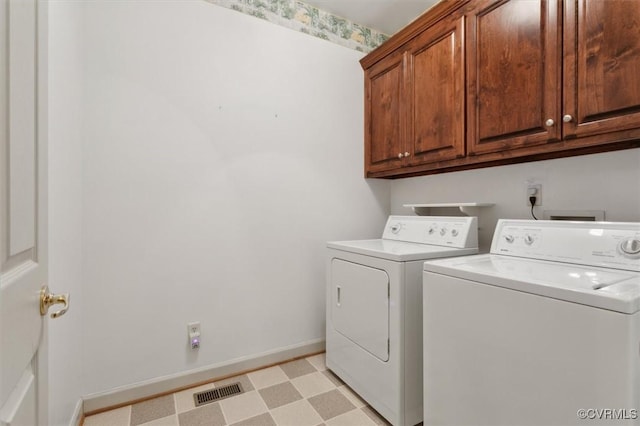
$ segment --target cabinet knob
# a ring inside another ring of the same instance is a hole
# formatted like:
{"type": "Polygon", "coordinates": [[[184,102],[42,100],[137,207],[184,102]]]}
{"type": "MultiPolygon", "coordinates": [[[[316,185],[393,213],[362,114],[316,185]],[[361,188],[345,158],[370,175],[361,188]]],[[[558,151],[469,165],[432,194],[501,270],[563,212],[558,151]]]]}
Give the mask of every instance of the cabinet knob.
{"type": "Polygon", "coordinates": [[[398,158],[401,158],[399,159],[403,158],[403,154],[401,153],[399,153],[398,156],[398,158]]]}
{"type": "Polygon", "coordinates": [[[552,119],[548,119],[545,121],[545,125],[548,127],[552,127],[555,123],[556,122],[552,119]]]}
{"type": "Polygon", "coordinates": [[[409,152],[405,152],[404,155],[404,157],[408,157],[410,155],[409,152]]]}
{"type": "Polygon", "coordinates": [[[573,121],[573,117],[570,115],[568,114],[563,116],[563,120],[565,123],[569,123],[569,122],[573,121]]]}

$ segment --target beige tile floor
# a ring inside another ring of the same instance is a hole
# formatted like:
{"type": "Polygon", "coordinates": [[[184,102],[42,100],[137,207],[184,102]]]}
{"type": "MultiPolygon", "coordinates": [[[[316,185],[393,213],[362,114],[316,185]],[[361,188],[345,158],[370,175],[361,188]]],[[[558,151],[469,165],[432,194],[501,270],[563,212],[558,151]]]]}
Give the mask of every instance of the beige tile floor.
{"type": "Polygon", "coordinates": [[[325,368],[325,354],[319,354],[212,383],[87,417],[84,421],[84,426],[222,426],[226,425],[241,426],[368,426],[389,424],[338,378],[325,368]],[[234,382],[240,382],[245,393],[195,408],[193,393],[225,385],[234,382]]]}

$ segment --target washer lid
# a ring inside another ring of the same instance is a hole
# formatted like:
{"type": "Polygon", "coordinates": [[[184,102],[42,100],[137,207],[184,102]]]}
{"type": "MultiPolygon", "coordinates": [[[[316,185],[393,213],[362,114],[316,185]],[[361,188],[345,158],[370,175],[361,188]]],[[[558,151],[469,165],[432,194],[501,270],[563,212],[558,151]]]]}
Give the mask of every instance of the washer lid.
{"type": "Polygon", "coordinates": [[[628,314],[634,313],[640,310],[640,274],[635,272],[586,266],[555,262],[488,254],[469,256],[470,257],[437,260],[424,262],[424,270],[450,276],[553,298],[615,311],[628,314]]]}
{"type": "Polygon", "coordinates": [[[412,261],[473,254],[478,252],[478,248],[470,248],[464,249],[424,244],[410,243],[406,242],[382,239],[373,239],[369,240],[360,240],[328,242],[326,247],[338,250],[396,261],[412,261]]]}

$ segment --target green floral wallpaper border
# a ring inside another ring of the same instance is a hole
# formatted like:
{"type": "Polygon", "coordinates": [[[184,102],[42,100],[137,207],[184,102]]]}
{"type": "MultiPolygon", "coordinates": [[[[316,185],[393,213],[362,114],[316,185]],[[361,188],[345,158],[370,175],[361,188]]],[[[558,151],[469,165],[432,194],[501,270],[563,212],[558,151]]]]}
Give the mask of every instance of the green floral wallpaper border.
{"type": "Polygon", "coordinates": [[[363,52],[369,52],[387,40],[389,36],[339,17],[300,1],[294,0],[205,0],[211,3],[228,8],[263,19],[276,24],[348,47],[363,52]]]}

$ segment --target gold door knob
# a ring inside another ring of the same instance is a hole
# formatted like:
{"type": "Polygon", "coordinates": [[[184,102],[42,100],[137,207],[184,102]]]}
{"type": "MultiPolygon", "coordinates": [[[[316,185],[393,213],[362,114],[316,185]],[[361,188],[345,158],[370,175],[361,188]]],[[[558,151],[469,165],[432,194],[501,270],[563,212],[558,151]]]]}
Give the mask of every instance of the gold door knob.
{"type": "Polygon", "coordinates": [[[70,293],[64,294],[60,294],[56,295],[49,292],[49,288],[46,285],[42,287],[40,294],[40,312],[42,316],[46,315],[50,306],[57,304],[63,304],[63,308],[60,310],[55,312],[50,315],[53,319],[57,318],[65,314],[69,307],[70,297],[70,293]]]}

